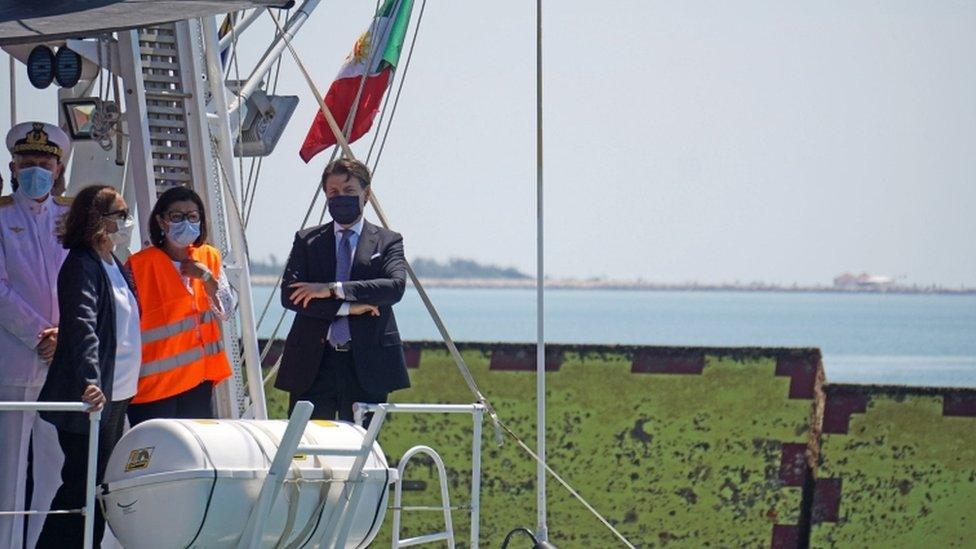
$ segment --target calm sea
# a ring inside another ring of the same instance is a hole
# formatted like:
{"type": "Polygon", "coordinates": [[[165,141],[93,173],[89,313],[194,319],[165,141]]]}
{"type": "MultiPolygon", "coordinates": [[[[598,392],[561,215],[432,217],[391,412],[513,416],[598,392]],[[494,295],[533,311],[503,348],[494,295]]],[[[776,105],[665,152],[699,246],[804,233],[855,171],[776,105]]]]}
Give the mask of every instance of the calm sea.
{"type": "MultiPolygon", "coordinates": [[[[803,293],[580,290],[549,290],[546,294],[546,340],[555,343],[584,343],[719,346],[811,346],[821,348],[828,381],[836,382],[976,387],[976,296],[803,293]]],[[[533,290],[486,289],[433,289],[428,291],[454,338],[459,341],[497,341],[526,342],[535,340],[535,294],[533,290]]],[[[417,293],[409,287],[403,301],[395,307],[402,338],[410,340],[436,340],[440,338],[417,293]]],[[[258,332],[261,337],[269,337],[282,312],[276,296],[258,332]]],[[[254,288],[258,315],[269,297],[270,287],[254,288]]],[[[277,337],[284,337],[292,319],[289,313],[277,337]]]]}

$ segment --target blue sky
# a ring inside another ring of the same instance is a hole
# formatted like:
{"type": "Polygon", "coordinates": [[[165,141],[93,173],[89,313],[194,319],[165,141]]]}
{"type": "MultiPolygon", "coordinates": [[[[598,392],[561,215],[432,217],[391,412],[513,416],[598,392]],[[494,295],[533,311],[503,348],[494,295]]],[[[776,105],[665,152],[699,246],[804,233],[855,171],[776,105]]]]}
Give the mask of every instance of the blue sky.
{"type": "MultiPolygon", "coordinates": [[[[551,276],[633,278],[657,281],[824,283],[845,270],[904,276],[904,282],[976,285],[976,63],[976,4],[969,2],[581,2],[545,3],[546,265],[551,276]]],[[[409,257],[466,257],[535,272],[534,2],[506,0],[489,3],[430,2],[374,187],[395,227],[404,234],[409,257]]],[[[266,161],[249,239],[254,256],[286,255],[327,155],[304,165],[296,154],[317,106],[290,57],[283,64],[279,93],[300,95],[301,104],[272,158],[266,161]]],[[[373,3],[337,0],[322,3],[295,43],[324,90],[328,86],[357,35],[369,24],[373,3]]],[[[241,61],[246,67],[266,45],[272,27],[266,22],[246,31],[241,61]]],[[[20,117],[54,117],[53,95],[28,105],[22,93],[20,117]]],[[[0,122],[7,122],[7,72],[0,71],[0,122]]],[[[370,135],[353,148],[364,155],[370,135]]]]}

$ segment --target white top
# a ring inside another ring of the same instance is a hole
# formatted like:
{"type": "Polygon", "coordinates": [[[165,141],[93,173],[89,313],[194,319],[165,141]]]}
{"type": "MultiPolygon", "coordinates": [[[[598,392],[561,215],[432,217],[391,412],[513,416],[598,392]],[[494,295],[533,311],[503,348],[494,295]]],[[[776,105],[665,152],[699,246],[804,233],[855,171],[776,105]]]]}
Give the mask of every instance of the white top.
{"type": "Polygon", "coordinates": [[[136,299],[129,287],[121,271],[115,262],[102,261],[103,265],[111,283],[114,301],[116,337],[115,366],[113,384],[112,401],[120,401],[133,397],[137,390],[141,361],[141,339],[139,313],[136,299]]]}
{"type": "Polygon", "coordinates": [[[59,324],[57,300],[57,275],[67,254],[55,235],[59,222],[69,206],[60,204],[50,197],[39,203],[17,192],[12,197],[4,196],[0,205],[0,385],[28,387],[40,386],[44,383],[49,367],[37,356],[38,333],[59,324]]]}
{"type": "MultiPolygon", "coordinates": [[[[223,321],[228,320],[236,307],[236,299],[224,275],[222,269],[220,275],[215,278],[218,285],[216,296],[216,300],[211,299],[209,295],[207,296],[211,306],[212,311],[223,321]]],[[[182,276],[181,269],[181,262],[177,261],[171,261],[174,267],[181,276],[184,286],[191,295],[193,295],[193,288],[190,277],[182,276]]]]}

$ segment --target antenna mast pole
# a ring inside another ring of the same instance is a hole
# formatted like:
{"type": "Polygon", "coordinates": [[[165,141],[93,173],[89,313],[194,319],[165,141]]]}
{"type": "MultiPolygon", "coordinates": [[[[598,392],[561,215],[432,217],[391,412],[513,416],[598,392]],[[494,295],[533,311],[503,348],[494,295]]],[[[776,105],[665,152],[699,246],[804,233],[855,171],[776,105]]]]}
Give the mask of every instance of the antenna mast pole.
{"type": "Polygon", "coordinates": [[[17,124],[17,110],[16,101],[17,97],[16,84],[16,60],[11,54],[9,57],[9,74],[10,96],[9,102],[10,110],[10,126],[12,127],[17,124]]]}
{"type": "Polygon", "coordinates": [[[548,542],[546,483],[546,471],[544,465],[546,461],[546,400],[544,314],[544,238],[543,165],[543,122],[542,99],[542,0],[537,0],[536,5],[537,10],[536,71],[536,115],[537,121],[536,144],[537,170],[537,345],[536,353],[537,393],[537,454],[539,458],[537,462],[537,508],[538,512],[537,539],[541,542],[548,542]]]}

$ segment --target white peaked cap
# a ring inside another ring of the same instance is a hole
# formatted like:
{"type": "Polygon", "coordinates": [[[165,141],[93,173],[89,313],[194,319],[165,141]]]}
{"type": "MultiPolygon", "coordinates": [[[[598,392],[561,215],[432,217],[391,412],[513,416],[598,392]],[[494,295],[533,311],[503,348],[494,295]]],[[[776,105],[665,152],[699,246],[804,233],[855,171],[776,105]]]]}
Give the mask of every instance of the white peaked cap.
{"type": "Polygon", "coordinates": [[[15,125],[6,135],[6,145],[11,154],[28,153],[42,153],[53,154],[63,161],[70,151],[71,142],[67,134],[56,125],[40,122],[26,122],[15,125]]]}

